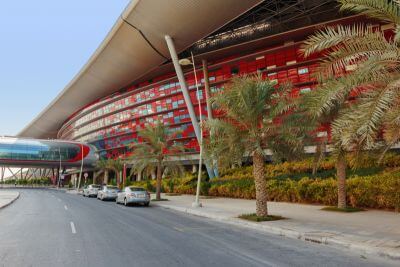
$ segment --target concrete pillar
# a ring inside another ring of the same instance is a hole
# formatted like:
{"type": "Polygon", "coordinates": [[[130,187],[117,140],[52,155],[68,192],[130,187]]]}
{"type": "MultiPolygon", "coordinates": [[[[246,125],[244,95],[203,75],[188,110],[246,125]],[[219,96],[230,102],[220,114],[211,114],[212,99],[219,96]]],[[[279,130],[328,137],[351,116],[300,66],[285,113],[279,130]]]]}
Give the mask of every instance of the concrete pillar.
{"type": "MultiPolygon", "coordinates": [[[[180,85],[181,89],[188,111],[195,133],[197,140],[200,145],[201,141],[201,134],[199,124],[197,119],[195,113],[190,97],[182,69],[178,59],[177,53],[172,38],[168,35],[166,35],[165,38],[171,57],[180,85]]],[[[213,170],[206,164],[207,171],[210,178],[213,178],[214,176],[213,170]]]]}
{"type": "Polygon", "coordinates": [[[213,118],[211,102],[210,101],[211,94],[209,81],[209,77],[207,60],[203,59],[202,62],[203,71],[204,81],[205,95],[207,107],[208,119],[212,119],[213,118]]]}

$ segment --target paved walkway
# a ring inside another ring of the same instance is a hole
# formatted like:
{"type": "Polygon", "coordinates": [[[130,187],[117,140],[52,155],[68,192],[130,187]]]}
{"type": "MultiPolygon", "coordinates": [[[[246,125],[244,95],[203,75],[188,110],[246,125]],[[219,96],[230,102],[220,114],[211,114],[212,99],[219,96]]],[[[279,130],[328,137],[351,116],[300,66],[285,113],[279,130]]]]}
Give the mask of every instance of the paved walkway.
{"type": "Polygon", "coordinates": [[[255,223],[236,218],[241,214],[255,212],[255,200],[249,200],[222,198],[216,198],[202,199],[203,208],[192,208],[190,204],[194,201],[194,196],[186,195],[180,196],[163,196],[170,201],[160,202],[152,202],[156,205],[218,220],[223,222],[247,227],[303,240],[356,250],[363,252],[382,256],[386,256],[400,260],[400,214],[392,212],[372,210],[353,213],[345,213],[322,211],[321,206],[315,205],[309,205],[275,202],[268,202],[270,214],[283,216],[288,219],[276,221],[255,223]]]}
{"type": "Polygon", "coordinates": [[[0,209],[1,209],[9,205],[16,200],[19,196],[19,192],[15,191],[7,190],[1,190],[0,188],[0,209]]]}

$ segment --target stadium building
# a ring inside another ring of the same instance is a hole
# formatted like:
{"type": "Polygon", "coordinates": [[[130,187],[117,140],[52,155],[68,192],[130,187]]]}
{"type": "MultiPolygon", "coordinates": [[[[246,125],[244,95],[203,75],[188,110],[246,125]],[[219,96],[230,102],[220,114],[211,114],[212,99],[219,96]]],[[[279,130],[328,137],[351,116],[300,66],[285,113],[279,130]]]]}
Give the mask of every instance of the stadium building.
{"type": "MultiPolygon", "coordinates": [[[[237,75],[261,73],[263,77],[282,83],[288,81],[292,83],[294,97],[315,89],[316,83],[313,75],[322,57],[316,55],[304,59],[299,52],[300,45],[310,35],[327,25],[348,24],[366,20],[363,16],[339,13],[336,1],[330,0],[219,0],[167,0],[133,0],[127,7],[101,45],[83,68],[50,105],[19,133],[20,137],[61,139],[84,142],[96,147],[101,157],[107,158],[126,157],[131,153],[131,145],[142,141],[138,134],[139,129],[158,120],[182,133],[175,139],[186,147],[185,160],[189,164],[197,161],[199,148],[197,140],[199,115],[198,104],[199,98],[204,118],[222,116],[208,103],[208,97],[221,90],[227,82],[237,75]],[[194,59],[195,71],[192,64],[184,65],[184,61],[191,63],[191,53],[194,59]],[[196,94],[196,78],[199,89],[198,98],[196,94]]],[[[321,134],[329,134],[327,128],[321,127],[321,134]]]]}

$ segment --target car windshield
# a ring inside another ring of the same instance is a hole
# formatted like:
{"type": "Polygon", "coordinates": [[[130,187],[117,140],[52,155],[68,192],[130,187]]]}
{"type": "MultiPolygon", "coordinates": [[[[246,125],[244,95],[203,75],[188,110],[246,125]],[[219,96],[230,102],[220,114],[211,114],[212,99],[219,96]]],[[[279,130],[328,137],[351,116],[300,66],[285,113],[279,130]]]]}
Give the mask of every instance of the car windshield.
{"type": "Polygon", "coordinates": [[[147,191],[143,188],[137,187],[130,187],[130,190],[133,191],[147,191]]]}
{"type": "Polygon", "coordinates": [[[109,190],[118,190],[118,187],[114,186],[110,186],[105,189],[109,190]]]}

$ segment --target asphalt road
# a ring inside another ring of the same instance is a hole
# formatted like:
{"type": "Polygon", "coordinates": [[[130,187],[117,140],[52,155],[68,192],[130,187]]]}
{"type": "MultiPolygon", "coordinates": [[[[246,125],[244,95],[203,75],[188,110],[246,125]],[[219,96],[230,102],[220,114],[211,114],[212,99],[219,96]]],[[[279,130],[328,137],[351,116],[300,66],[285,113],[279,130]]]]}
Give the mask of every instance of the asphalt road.
{"type": "Polygon", "coordinates": [[[396,266],[395,262],[384,259],[354,254],[329,247],[271,235],[267,235],[246,229],[229,226],[203,218],[187,215],[157,207],[126,207],[110,202],[102,202],[94,198],[90,199],[53,190],[20,190],[21,194],[20,198],[10,206],[0,210],[0,266],[153,266],[330,266],[396,266]]]}

